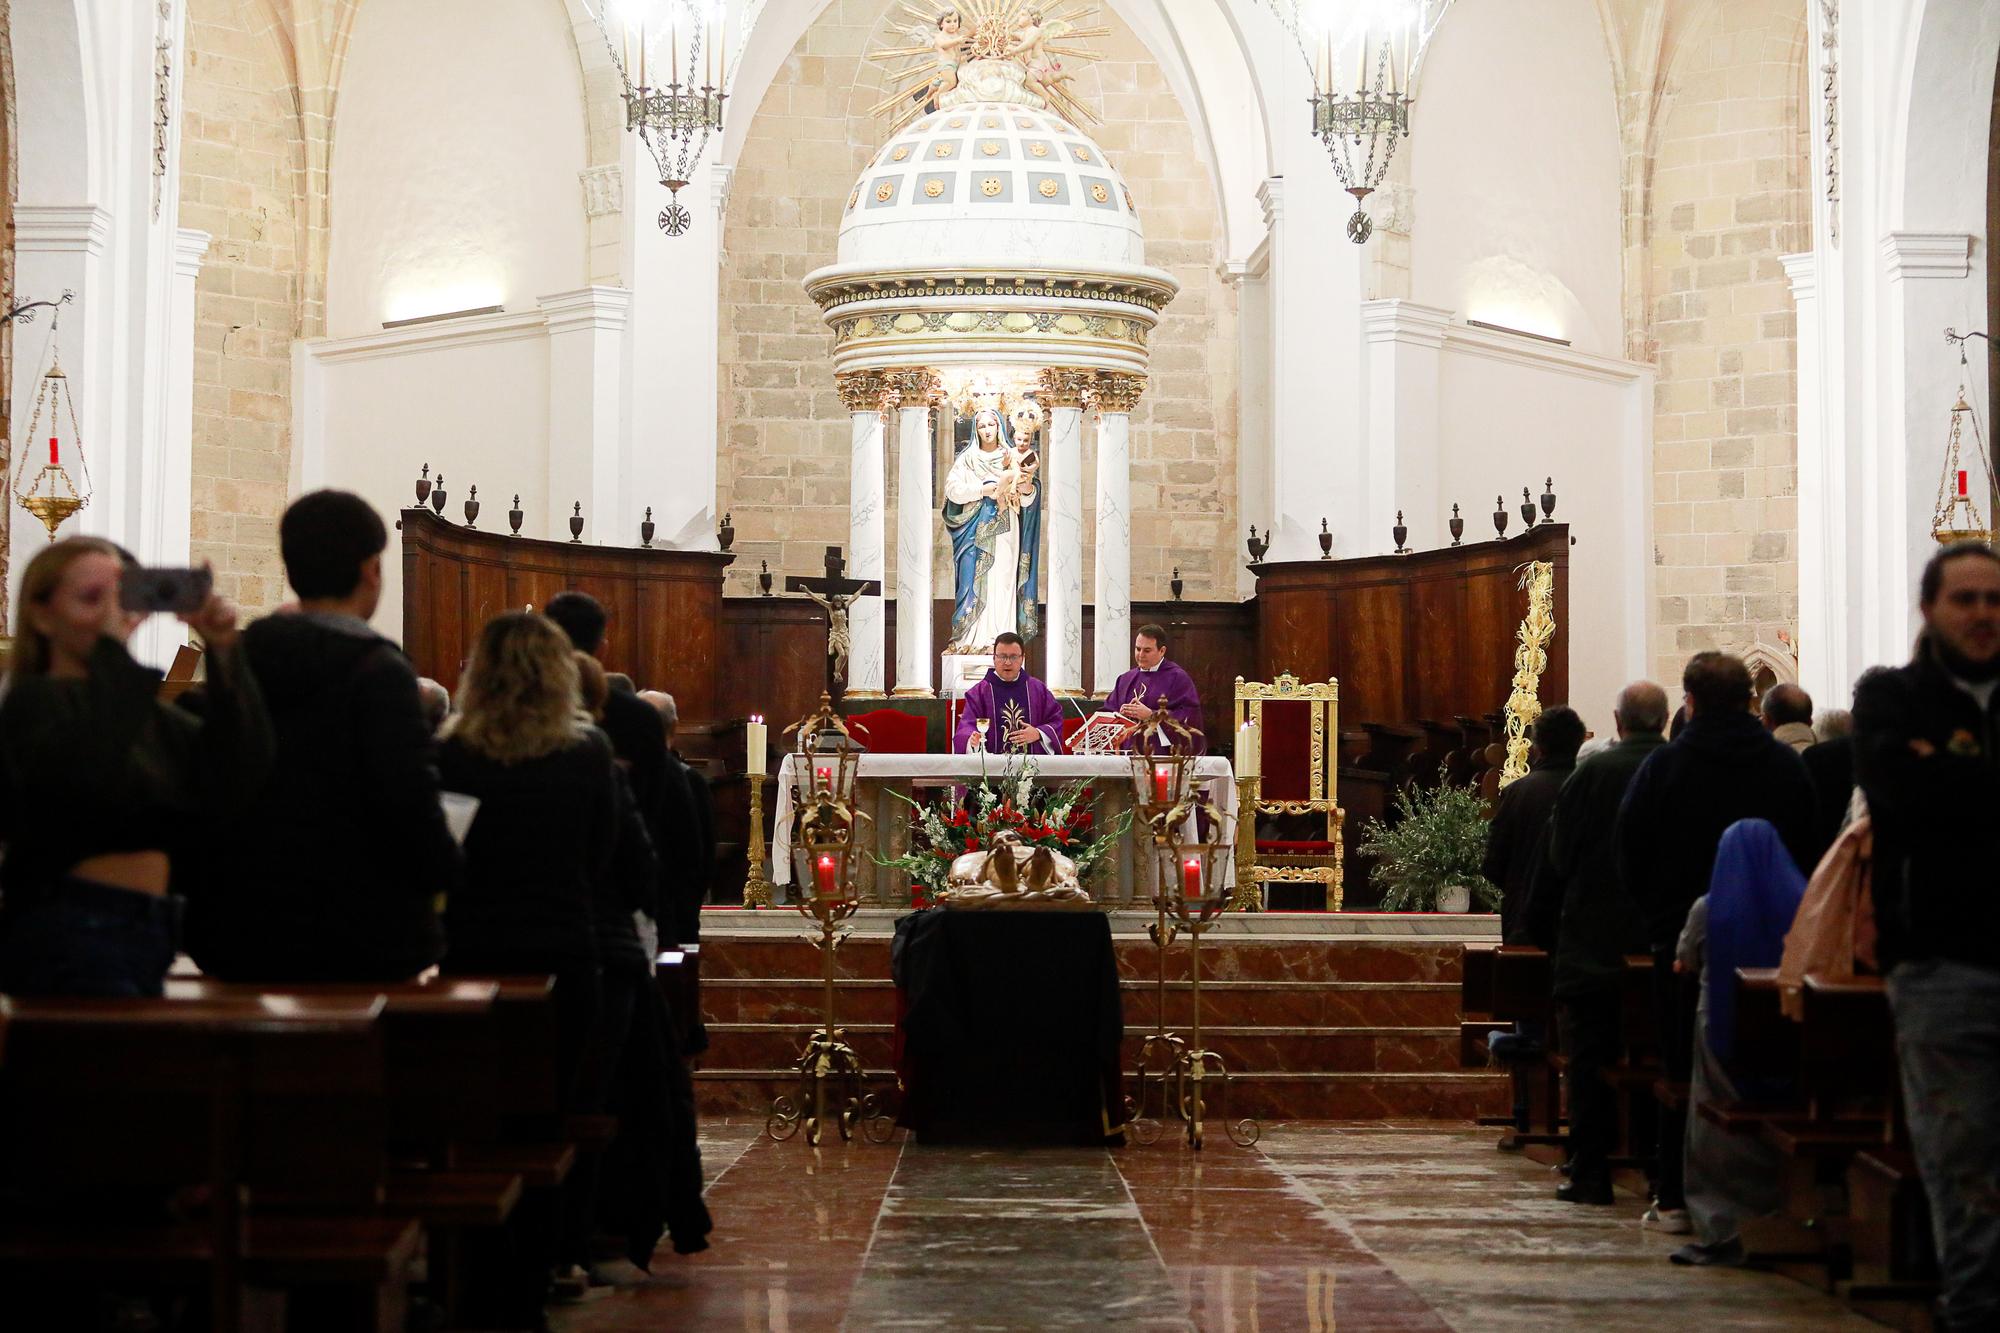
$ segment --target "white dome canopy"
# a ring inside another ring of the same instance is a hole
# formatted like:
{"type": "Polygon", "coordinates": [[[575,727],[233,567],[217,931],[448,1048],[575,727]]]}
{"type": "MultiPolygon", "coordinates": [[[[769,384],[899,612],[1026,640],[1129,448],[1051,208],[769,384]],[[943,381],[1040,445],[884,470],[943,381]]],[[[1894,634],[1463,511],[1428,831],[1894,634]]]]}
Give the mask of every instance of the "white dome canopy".
{"type": "Polygon", "coordinates": [[[1062,115],[1026,106],[982,101],[925,114],[893,137],[862,173],[850,195],[839,231],[836,268],[999,267],[1026,265],[1040,270],[1127,273],[1144,267],[1144,237],[1128,187],[1097,144],[1062,115]]]}

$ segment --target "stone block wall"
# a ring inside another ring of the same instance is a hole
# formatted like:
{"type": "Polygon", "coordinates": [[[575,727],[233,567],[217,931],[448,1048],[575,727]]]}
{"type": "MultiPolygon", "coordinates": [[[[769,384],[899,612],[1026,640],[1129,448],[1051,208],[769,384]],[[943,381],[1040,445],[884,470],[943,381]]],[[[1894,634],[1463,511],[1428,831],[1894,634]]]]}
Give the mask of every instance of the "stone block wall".
{"type": "Polygon", "coordinates": [[[287,598],[275,527],[286,502],[290,461],[291,346],[300,329],[301,302],[297,180],[300,147],[290,79],[261,13],[246,0],[189,0],[187,23],[188,54],[183,97],[180,225],[205,230],[213,237],[197,282],[194,381],[192,527],[194,559],[213,561],[219,588],[250,615],[269,609],[287,598]]]}
{"type": "Polygon", "coordinates": [[[1645,286],[1643,349],[1656,353],[1658,370],[1654,424],[1654,541],[1653,674],[1672,688],[1689,654],[1711,647],[1741,654],[1760,644],[1780,659],[1794,655],[1798,609],[1797,518],[1796,320],[1781,256],[1809,248],[1808,117],[1803,117],[1805,18],[1800,5],[1770,0],[1711,7],[1671,63],[1650,175],[1644,262],[1631,270],[1645,286]]]}
{"type": "MultiPolygon", "coordinates": [[[[732,595],[752,592],[759,559],[787,572],[817,570],[823,545],[848,542],[849,417],[833,386],[830,337],[800,280],[834,258],[838,224],[848,193],[886,133],[868,109],[883,96],[880,67],[864,56],[905,19],[890,0],[834,0],[797,45],[757,111],[732,181],[725,226],[719,358],[718,507],[734,515],[740,559],[729,577],[732,595]]],[[[1148,263],[1172,272],[1184,287],[1152,339],[1150,386],[1135,415],[1132,440],[1133,597],[1165,597],[1173,567],[1181,568],[1189,598],[1233,597],[1236,451],[1236,297],[1215,271],[1218,207],[1185,115],[1140,41],[1107,11],[1112,36],[1091,42],[1107,59],[1083,69],[1073,88],[1103,119],[1089,130],[1129,182],[1146,236],[1148,263]]],[[[939,596],[949,596],[950,582],[940,522],[937,567],[939,596]]],[[[1085,448],[1086,513],[1094,513],[1094,452],[1085,448]]],[[[897,531],[892,428],[887,532],[897,531]]],[[[1085,586],[1090,587],[1093,528],[1087,520],[1085,586]]],[[[894,592],[893,550],[886,592],[894,592]]]]}

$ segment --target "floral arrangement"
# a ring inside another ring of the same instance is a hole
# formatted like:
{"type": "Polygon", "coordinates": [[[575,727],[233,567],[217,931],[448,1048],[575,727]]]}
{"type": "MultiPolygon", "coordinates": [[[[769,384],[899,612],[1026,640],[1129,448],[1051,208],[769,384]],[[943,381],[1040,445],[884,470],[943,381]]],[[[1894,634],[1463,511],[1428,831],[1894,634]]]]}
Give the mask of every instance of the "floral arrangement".
{"type": "Polygon", "coordinates": [[[1033,761],[999,776],[985,776],[966,788],[961,802],[950,789],[922,802],[893,793],[912,807],[910,847],[904,855],[877,864],[905,872],[911,881],[913,906],[924,907],[947,887],[952,862],[965,853],[991,849],[995,835],[1009,831],[1030,847],[1046,846],[1075,861],[1079,881],[1087,883],[1131,825],[1130,810],[1099,829],[1082,781],[1056,786],[1035,784],[1033,761]]]}

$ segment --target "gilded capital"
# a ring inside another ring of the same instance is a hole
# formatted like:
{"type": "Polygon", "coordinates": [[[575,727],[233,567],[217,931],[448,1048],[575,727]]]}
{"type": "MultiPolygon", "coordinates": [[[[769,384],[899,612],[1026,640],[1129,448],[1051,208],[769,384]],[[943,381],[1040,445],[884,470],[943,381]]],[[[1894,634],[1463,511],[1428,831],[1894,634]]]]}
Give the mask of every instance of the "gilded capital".
{"type": "Polygon", "coordinates": [[[884,372],[887,392],[895,398],[898,405],[904,407],[934,407],[942,403],[945,396],[941,378],[937,370],[927,367],[911,367],[884,372]]]}
{"type": "Polygon", "coordinates": [[[1039,372],[1038,399],[1045,408],[1069,407],[1081,408],[1094,391],[1094,371],[1062,367],[1044,367],[1039,372]]]}
{"type": "Polygon", "coordinates": [[[1113,372],[1097,372],[1095,376],[1094,397],[1096,407],[1102,413],[1129,413],[1135,408],[1145,389],[1147,381],[1144,375],[1113,372]]]}
{"type": "Polygon", "coordinates": [[[884,373],[873,370],[844,371],[835,375],[836,387],[849,411],[854,413],[884,410],[883,400],[888,387],[884,373]]]}

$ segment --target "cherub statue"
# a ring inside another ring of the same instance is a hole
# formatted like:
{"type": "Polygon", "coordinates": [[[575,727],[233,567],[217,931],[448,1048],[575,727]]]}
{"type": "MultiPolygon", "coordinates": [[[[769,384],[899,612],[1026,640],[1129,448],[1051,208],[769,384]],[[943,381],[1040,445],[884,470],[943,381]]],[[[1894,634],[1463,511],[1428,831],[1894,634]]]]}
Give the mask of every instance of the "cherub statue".
{"type": "Polygon", "coordinates": [[[964,56],[964,47],[969,35],[965,32],[963,19],[956,7],[942,11],[937,17],[935,34],[928,35],[928,41],[937,54],[938,72],[933,94],[940,95],[954,89],[958,83],[958,71],[964,56]]]}
{"type": "Polygon", "coordinates": [[[1064,71],[1061,60],[1048,49],[1048,43],[1058,40],[1070,31],[1071,25],[1063,21],[1047,22],[1040,7],[1031,7],[1022,12],[1021,26],[1013,34],[1013,44],[1007,49],[1007,58],[1019,60],[1026,70],[1026,88],[1053,108],[1056,104],[1055,95],[1062,85],[1073,81],[1073,77],[1064,71]]]}

